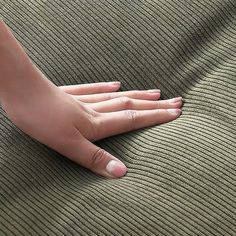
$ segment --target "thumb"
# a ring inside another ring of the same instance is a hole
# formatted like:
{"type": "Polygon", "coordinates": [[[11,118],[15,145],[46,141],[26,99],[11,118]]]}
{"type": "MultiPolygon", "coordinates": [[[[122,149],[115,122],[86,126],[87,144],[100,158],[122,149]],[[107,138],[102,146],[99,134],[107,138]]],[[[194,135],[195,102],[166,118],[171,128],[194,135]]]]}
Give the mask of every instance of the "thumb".
{"type": "Polygon", "coordinates": [[[100,175],[107,177],[116,178],[121,177],[125,175],[127,171],[127,167],[119,160],[115,157],[103,149],[95,145],[86,139],[81,135],[78,136],[80,137],[75,140],[71,140],[62,150],[57,150],[62,154],[81,165],[87,168],[93,172],[100,175]]]}

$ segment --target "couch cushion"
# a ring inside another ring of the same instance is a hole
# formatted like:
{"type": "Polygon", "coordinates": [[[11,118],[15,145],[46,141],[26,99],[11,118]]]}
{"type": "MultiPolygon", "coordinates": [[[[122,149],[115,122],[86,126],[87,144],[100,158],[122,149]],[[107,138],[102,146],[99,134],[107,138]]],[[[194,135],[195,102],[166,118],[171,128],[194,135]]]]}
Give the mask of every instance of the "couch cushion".
{"type": "Polygon", "coordinates": [[[56,85],[61,85],[118,80],[122,82],[122,90],[161,88],[163,99],[179,95],[183,96],[185,100],[182,116],[173,122],[143,129],[105,139],[96,143],[125,162],[129,169],[126,177],[119,179],[106,179],[96,175],[72,162],[26,135],[12,124],[4,111],[0,110],[0,232],[4,235],[236,235],[236,118],[236,38],[236,2],[227,0],[215,1],[211,0],[193,1],[173,0],[147,1],[96,1],[20,0],[0,0],[0,14],[36,64],[56,85]]]}

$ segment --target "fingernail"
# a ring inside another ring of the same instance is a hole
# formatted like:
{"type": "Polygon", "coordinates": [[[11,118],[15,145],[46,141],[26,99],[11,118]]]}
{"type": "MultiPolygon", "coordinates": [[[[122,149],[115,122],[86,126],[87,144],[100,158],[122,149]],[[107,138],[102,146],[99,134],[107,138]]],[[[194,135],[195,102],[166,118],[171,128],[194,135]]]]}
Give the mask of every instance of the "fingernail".
{"type": "Polygon", "coordinates": [[[178,97],[170,99],[167,101],[170,103],[175,103],[181,101],[182,101],[182,97],[178,97]]]}
{"type": "Polygon", "coordinates": [[[122,162],[114,160],[112,160],[107,164],[106,169],[106,171],[111,175],[115,177],[121,177],[125,175],[127,171],[127,168],[122,162]]]}
{"type": "Polygon", "coordinates": [[[181,114],[181,109],[167,109],[168,112],[172,114],[179,115],[181,114]]]}
{"type": "Polygon", "coordinates": [[[117,81],[113,82],[108,82],[113,86],[117,86],[121,84],[121,82],[117,81]]]}
{"type": "Polygon", "coordinates": [[[152,89],[147,91],[150,93],[160,93],[160,90],[158,89],[152,89]]]}

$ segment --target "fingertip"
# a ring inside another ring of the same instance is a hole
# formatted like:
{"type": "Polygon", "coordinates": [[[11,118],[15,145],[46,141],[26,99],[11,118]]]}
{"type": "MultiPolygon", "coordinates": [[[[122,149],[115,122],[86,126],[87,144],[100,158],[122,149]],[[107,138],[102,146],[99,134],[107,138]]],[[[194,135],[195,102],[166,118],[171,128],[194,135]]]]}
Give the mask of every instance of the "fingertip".
{"type": "Polygon", "coordinates": [[[177,117],[181,115],[182,111],[181,109],[167,109],[168,112],[173,115],[177,116],[177,117]]]}
{"type": "Polygon", "coordinates": [[[113,81],[111,82],[105,82],[104,86],[105,91],[102,92],[114,92],[119,90],[121,85],[122,84],[118,81],[113,81]]]}
{"type": "Polygon", "coordinates": [[[182,97],[177,97],[167,100],[169,103],[176,103],[182,101],[182,97]]]}
{"type": "Polygon", "coordinates": [[[121,84],[119,81],[114,81],[116,82],[112,82],[108,83],[111,88],[117,90],[120,88],[121,84]]]}
{"type": "Polygon", "coordinates": [[[109,161],[106,167],[106,170],[108,174],[115,178],[123,177],[127,172],[127,167],[120,161],[116,160],[112,160],[110,161],[109,161]]]}
{"type": "Polygon", "coordinates": [[[159,89],[150,89],[148,90],[147,91],[147,92],[153,94],[153,93],[156,94],[161,92],[161,90],[159,89]]]}
{"type": "Polygon", "coordinates": [[[180,109],[181,109],[181,108],[183,104],[183,102],[181,101],[177,102],[172,104],[173,108],[175,108],[178,109],[176,108],[180,109]]]}

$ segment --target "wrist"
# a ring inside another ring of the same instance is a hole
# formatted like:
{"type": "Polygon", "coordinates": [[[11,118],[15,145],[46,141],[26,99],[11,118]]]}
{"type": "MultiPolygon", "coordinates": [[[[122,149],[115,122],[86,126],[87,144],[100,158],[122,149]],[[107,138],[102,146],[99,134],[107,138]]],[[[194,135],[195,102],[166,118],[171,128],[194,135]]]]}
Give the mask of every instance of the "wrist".
{"type": "Polygon", "coordinates": [[[26,72],[28,71],[32,63],[28,56],[27,56],[19,42],[15,38],[5,23],[0,19],[0,98],[6,94],[12,93],[15,89],[19,88],[21,84],[24,85],[24,81],[27,80],[26,72]]]}
{"type": "Polygon", "coordinates": [[[45,77],[32,62],[25,52],[21,45],[15,38],[5,23],[0,19],[0,102],[17,101],[18,100],[27,99],[33,95],[40,93],[48,87],[50,83],[45,77]]]}

